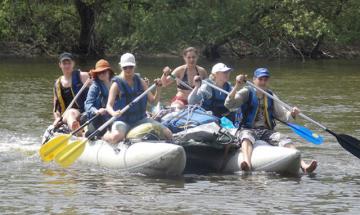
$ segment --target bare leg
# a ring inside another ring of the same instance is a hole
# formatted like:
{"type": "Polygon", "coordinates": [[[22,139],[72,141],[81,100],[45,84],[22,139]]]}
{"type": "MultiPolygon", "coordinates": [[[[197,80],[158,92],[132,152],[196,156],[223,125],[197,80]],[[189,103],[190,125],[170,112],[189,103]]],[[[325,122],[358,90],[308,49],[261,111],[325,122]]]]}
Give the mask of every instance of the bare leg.
{"type": "Polygon", "coordinates": [[[181,110],[185,108],[185,104],[184,106],[183,102],[176,100],[175,101],[171,103],[171,107],[173,107],[177,109],[177,110],[181,110]]]}
{"type": "Polygon", "coordinates": [[[163,132],[165,136],[166,140],[172,140],[173,139],[173,135],[169,128],[165,127],[163,128],[163,132]]]}
{"type": "Polygon", "coordinates": [[[107,131],[102,138],[103,140],[112,144],[116,144],[123,140],[124,140],[125,136],[125,134],[123,132],[115,130],[116,131],[107,131]]]}
{"type": "Polygon", "coordinates": [[[80,126],[80,121],[79,123],[80,116],[80,112],[78,110],[71,108],[65,114],[63,120],[66,124],[67,122],[68,127],[73,131],[79,128],[80,126]]]}
{"type": "Polygon", "coordinates": [[[241,144],[241,148],[243,155],[243,162],[241,164],[241,169],[244,171],[250,171],[252,167],[251,166],[251,159],[252,151],[253,149],[252,144],[248,139],[244,139],[241,144]]]}
{"type": "MultiPolygon", "coordinates": [[[[317,167],[317,162],[316,160],[312,160],[308,165],[304,160],[301,160],[301,168],[304,173],[310,173],[314,172],[317,167]]],[[[290,148],[296,149],[296,147],[292,144],[286,144],[285,147],[290,148]]]]}

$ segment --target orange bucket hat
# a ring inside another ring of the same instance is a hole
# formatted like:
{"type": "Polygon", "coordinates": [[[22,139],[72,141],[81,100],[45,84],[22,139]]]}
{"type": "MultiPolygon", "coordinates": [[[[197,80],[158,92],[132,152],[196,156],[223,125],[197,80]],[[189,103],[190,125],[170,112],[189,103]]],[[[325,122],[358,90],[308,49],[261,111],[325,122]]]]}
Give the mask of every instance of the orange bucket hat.
{"type": "Polygon", "coordinates": [[[92,76],[97,75],[97,73],[100,73],[106,70],[110,70],[112,74],[113,73],[114,73],[109,62],[103,59],[101,59],[98,61],[97,62],[95,66],[95,69],[92,69],[90,72],[92,76]]]}

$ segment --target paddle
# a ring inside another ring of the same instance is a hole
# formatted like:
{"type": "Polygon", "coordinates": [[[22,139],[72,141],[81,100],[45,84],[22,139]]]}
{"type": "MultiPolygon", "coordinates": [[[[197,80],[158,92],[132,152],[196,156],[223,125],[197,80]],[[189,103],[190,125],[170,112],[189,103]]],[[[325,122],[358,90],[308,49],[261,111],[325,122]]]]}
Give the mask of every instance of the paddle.
{"type": "MultiPolygon", "coordinates": [[[[291,130],[298,135],[304,139],[310,142],[315,144],[319,144],[323,143],[323,138],[317,134],[313,132],[307,128],[296,124],[292,123],[285,122],[278,119],[276,120],[278,120],[282,123],[290,127],[291,130]]],[[[202,80],[211,87],[222,92],[226,94],[228,94],[230,93],[221,88],[209,82],[210,81],[202,80]]]]}
{"type": "Polygon", "coordinates": [[[86,88],[88,84],[91,80],[89,77],[87,80],[80,89],[71,102],[66,109],[61,115],[59,122],[55,125],[55,128],[57,128],[62,124],[62,120],[65,113],[71,108],[82,93],[86,88]]]}
{"type": "Polygon", "coordinates": [[[193,90],[193,88],[183,81],[172,74],[168,75],[173,79],[177,81],[182,85],[190,90],[193,90]]]}
{"type": "MultiPolygon", "coordinates": [[[[288,126],[298,135],[304,139],[312,143],[316,144],[320,144],[323,142],[323,138],[317,134],[313,132],[307,128],[302,126],[291,123],[284,122],[279,120],[281,122],[288,126]]],[[[208,81],[204,80],[203,81],[211,87],[227,95],[230,93],[225,90],[208,81]]],[[[192,90],[192,87],[180,79],[171,74],[170,76],[184,86],[191,90],[192,90]]]]}
{"type": "MultiPolygon", "coordinates": [[[[345,134],[338,134],[328,128],[320,123],[314,120],[302,113],[300,113],[299,116],[312,123],[318,126],[335,137],[340,145],[346,150],[358,158],[360,158],[360,141],[357,139],[349,135],[345,134]]],[[[255,88],[283,106],[291,111],[292,107],[291,106],[283,102],[279,99],[273,96],[267,92],[253,84],[252,82],[248,81],[246,81],[247,84],[255,88]]]]}
{"type": "MultiPolygon", "coordinates": [[[[68,145],[60,152],[56,155],[55,160],[55,161],[63,167],[67,167],[74,163],[78,157],[82,154],[84,150],[86,145],[85,145],[87,141],[88,141],[105,129],[119,117],[115,116],[111,118],[100,127],[94,132],[85,139],[83,140],[78,140],[73,142],[68,145]]],[[[156,84],[154,84],[151,86],[140,95],[131,102],[121,110],[120,111],[121,116],[123,114],[136,103],[145,96],[152,90],[156,87],[156,84]]]]}
{"type": "Polygon", "coordinates": [[[44,144],[42,146],[39,151],[40,152],[40,156],[44,162],[49,162],[54,159],[54,157],[66,147],[68,143],[68,140],[74,135],[80,131],[86,126],[88,125],[100,115],[96,115],[90,119],[77,129],[69,134],[62,134],[54,137],[44,144]]]}

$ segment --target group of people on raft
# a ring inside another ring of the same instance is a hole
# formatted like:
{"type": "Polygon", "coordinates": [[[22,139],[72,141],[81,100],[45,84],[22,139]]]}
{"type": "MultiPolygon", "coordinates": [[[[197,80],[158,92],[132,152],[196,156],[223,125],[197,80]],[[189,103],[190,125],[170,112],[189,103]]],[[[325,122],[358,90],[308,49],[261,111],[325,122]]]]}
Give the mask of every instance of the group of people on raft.
{"type": "MultiPolygon", "coordinates": [[[[54,92],[54,125],[64,123],[73,131],[80,127],[80,119],[83,114],[88,118],[99,115],[90,125],[85,136],[91,133],[112,117],[118,117],[112,126],[101,134],[103,140],[114,144],[122,141],[130,130],[138,125],[148,122],[160,125],[166,139],[172,139],[172,132],[160,123],[147,117],[146,111],[147,103],[158,103],[162,87],[167,87],[176,81],[178,91],[171,101],[171,106],[180,110],[189,104],[198,104],[218,117],[227,116],[230,120],[235,121],[235,113],[240,109],[242,113],[242,117],[237,134],[244,160],[240,166],[243,171],[252,170],[251,159],[253,145],[256,140],[263,140],[274,146],[295,148],[290,138],[275,130],[275,119],[287,122],[294,119],[301,111],[295,107],[289,111],[251,86],[245,86],[247,76],[242,74],[236,76],[235,85],[231,85],[229,81],[232,69],[222,63],[218,63],[213,66],[209,76],[204,68],[197,65],[199,54],[196,48],[190,47],[183,50],[183,58],[186,63],[172,71],[169,67],[165,67],[161,78],[153,80],[156,86],[155,93],[150,92],[138,102],[133,105],[126,113],[122,114],[120,110],[145,91],[150,83],[144,79],[136,72],[136,63],[134,55],[130,53],[126,53],[121,56],[119,64],[121,71],[119,75],[115,74],[108,61],[102,59],[97,62],[94,69],[89,72],[83,72],[75,69],[75,62],[71,53],[62,53],[59,58],[59,66],[63,74],[55,81],[54,92]],[[82,92],[72,107],[65,111],[83,85],[87,85],[86,91],[82,92]],[[208,83],[212,84],[228,92],[228,94],[223,93],[211,87],[208,83]]],[[[257,86],[275,96],[273,92],[269,90],[270,72],[265,68],[257,68],[253,76],[253,83],[257,86]]],[[[318,163],[314,160],[306,164],[302,159],[301,168],[306,173],[312,173],[316,168],[318,163]]]]}

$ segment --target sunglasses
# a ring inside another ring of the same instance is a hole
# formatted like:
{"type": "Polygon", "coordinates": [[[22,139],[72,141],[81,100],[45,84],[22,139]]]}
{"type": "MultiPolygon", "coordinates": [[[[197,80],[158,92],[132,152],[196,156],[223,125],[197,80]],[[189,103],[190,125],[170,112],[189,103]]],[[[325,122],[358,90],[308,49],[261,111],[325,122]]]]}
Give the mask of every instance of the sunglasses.
{"type": "Polygon", "coordinates": [[[133,66],[126,66],[121,68],[124,70],[133,69],[135,67],[133,66]]]}

